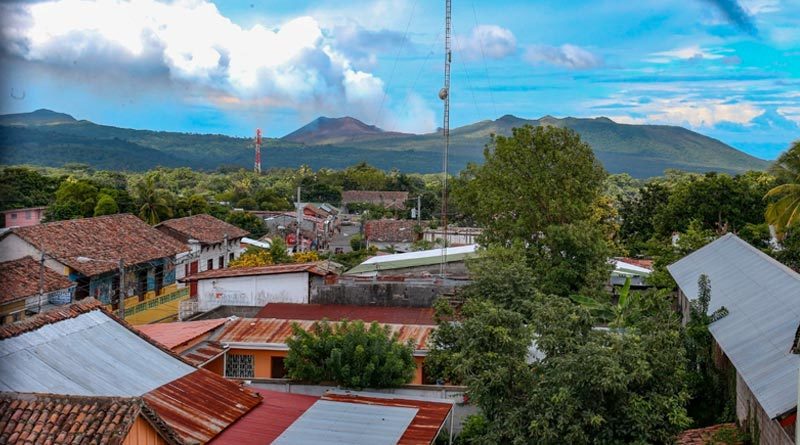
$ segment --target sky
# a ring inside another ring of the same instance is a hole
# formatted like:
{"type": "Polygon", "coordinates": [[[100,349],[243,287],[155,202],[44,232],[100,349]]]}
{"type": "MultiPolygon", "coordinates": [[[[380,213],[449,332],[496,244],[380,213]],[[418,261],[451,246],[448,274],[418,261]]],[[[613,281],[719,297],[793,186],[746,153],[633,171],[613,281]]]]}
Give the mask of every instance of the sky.
{"type": "MultiPolygon", "coordinates": [[[[46,108],[103,124],[132,128],[250,136],[258,126],[268,137],[282,137],[319,116],[352,116],[387,130],[424,133],[442,126],[442,104],[437,95],[443,84],[444,44],[444,0],[227,0],[223,1],[89,0],[0,1],[0,86],[0,113],[14,113],[46,108]]],[[[800,0],[492,0],[453,0],[451,128],[509,114],[525,118],[606,116],[620,123],[678,125],[709,135],[756,156],[772,160],[800,135],[800,0]]]]}

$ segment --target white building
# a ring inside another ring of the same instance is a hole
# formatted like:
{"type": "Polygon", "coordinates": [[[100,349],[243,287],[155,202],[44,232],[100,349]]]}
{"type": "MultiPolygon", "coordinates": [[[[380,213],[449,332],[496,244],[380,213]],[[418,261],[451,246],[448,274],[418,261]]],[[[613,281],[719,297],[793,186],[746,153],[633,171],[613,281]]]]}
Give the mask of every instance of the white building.
{"type": "Polygon", "coordinates": [[[192,296],[197,298],[197,311],[202,312],[208,311],[220,306],[263,306],[269,303],[309,303],[311,297],[324,282],[326,277],[335,277],[334,273],[328,271],[314,263],[288,264],[252,267],[233,268],[205,271],[188,277],[183,280],[189,282],[192,296]]]}

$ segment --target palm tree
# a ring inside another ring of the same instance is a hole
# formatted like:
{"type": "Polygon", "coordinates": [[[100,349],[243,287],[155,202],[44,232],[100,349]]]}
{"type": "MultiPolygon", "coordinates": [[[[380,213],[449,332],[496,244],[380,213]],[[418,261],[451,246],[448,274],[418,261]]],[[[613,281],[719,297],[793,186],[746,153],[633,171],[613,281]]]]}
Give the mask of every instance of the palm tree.
{"type": "Polygon", "coordinates": [[[149,224],[154,225],[160,223],[162,215],[168,218],[172,216],[172,210],[169,204],[168,194],[165,190],[157,188],[154,178],[149,176],[137,184],[136,189],[138,200],[141,203],[139,213],[139,217],[149,224]]]}
{"type": "Polygon", "coordinates": [[[774,226],[778,234],[783,234],[788,227],[800,223],[800,140],[794,142],[790,148],[782,154],[771,168],[772,172],[781,184],[773,188],[765,195],[765,199],[775,199],[767,205],[765,216],[768,223],[774,226]]]}

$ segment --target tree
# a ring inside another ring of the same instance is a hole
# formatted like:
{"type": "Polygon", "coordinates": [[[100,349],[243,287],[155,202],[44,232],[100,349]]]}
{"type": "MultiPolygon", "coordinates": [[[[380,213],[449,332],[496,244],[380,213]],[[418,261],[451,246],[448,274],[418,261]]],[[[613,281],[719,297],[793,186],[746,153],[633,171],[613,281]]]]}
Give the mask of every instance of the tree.
{"type": "Polygon", "coordinates": [[[292,258],[294,262],[299,263],[303,263],[316,262],[320,260],[318,253],[313,251],[308,251],[306,252],[299,252],[294,254],[292,258]]]}
{"type": "Polygon", "coordinates": [[[528,241],[534,239],[549,226],[589,219],[593,205],[602,191],[606,174],[589,146],[572,130],[549,126],[535,127],[514,128],[512,137],[495,136],[484,151],[485,163],[481,166],[470,165],[466,174],[472,176],[472,180],[461,181],[462,186],[454,188],[455,201],[462,211],[472,216],[480,224],[486,227],[484,234],[485,241],[504,244],[514,239],[528,241]]]}
{"type": "Polygon", "coordinates": [[[632,253],[639,253],[646,249],[646,242],[652,238],[655,234],[654,222],[657,215],[667,203],[669,199],[669,190],[660,183],[649,183],[639,188],[635,196],[621,200],[619,213],[622,221],[620,228],[620,237],[632,253]]]}
{"type": "Polygon", "coordinates": [[[171,197],[166,190],[159,188],[153,175],[149,175],[135,185],[137,202],[139,207],[139,217],[149,224],[153,225],[157,224],[161,221],[172,217],[173,213],[171,206],[171,197]]]}
{"type": "Polygon", "coordinates": [[[283,239],[279,237],[274,237],[271,241],[271,245],[269,251],[273,263],[276,264],[293,263],[293,258],[289,254],[287,250],[287,246],[283,239]]]}
{"type": "Polygon", "coordinates": [[[323,321],[314,323],[308,331],[295,324],[292,327],[293,336],[287,342],[289,349],[285,364],[289,377],[295,380],[307,381],[315,383],[330,382],[349,388],[376,388],[395,387],[408,383],[413,379],[416,366],[413,356],[414,347],[412,343],[400,344],[397,333],[392,334],[387,326],[382,326],[374,322],[367,327],[362,321],[333,323],[323,321]]]}
{"type": "Polygon", "coordinates": [[[271,256],[268,250],[250,247],[248,250],[237,258],[229,262],[229,268],[235,268],[265,266],[274,264],[271,256]]]}
{"type": "Polygon", "coordinates": [[[229,213],[226,219],[227,222],[236,226],[250,233],[252,237],[259,238],[263,236],[268,232],[266,226],[263,220],[259,217],[248,212],[242,211],[234,211],[229,213]]]}
{"type": "Polygon", "coordinates": [[[115,214],[119,212],[119,210],[116,202],[111,196],[104,194],[100,194],[98,199],[97,204],[94,209],[94,216],[99,216],[115,214]]]}
{"type": "Polygon", "coordinates": [[[70,177],[61,183],[55,194],[55,200],[46,213],[47,220],[51,221],[59,219],[69,219],[77,217],[89,217],[93,216],[98,197],[99,189],[93,184],[86,180],[70,177]]]}
{"type": "Polygon", "coordinates": [[[362,236],[357,234],[351,237],[349,241],[352,250],[355,251],[360,251],[365,249],[367,245],[362,236]]]}
{"type": "Polygon", "coordinates": [[[6,167],[0,170],[0,210],[23,208],[48,205],[53,200],[53,196],[60,183],[59,178],[44,175],[32,169],[21,167],[6,167]]]}
{"type": "Polygon", "coordinates": [[[779,157],[773,167],[773,171],[782,183],[773,188],[765,195],[765,199],[774,199],[768,204],[765,216],[768,223],[775,226],[779,234],[783,234],[785,230],[800,223],[800,141],[795,141],[789,149],[779,157]]]}
{"type": "Polygon", "coordinates": [[[584,307],[587,310],[597,319],[613,328],[620,329],[634,325],[640,316],[640,294],[635,292],[631,293],[630,289],[631,283],[630,277],[626,277],[625,283],[620,291],[616,305],[599,301],[593,298],[579,295],[571,295],[572,300],[584,307]]]}

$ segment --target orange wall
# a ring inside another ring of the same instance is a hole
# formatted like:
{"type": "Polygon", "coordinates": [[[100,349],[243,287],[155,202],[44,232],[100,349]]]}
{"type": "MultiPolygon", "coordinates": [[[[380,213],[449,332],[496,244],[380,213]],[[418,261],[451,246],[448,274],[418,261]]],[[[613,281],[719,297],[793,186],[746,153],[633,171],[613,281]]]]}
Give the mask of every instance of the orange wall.
{"type": "Polygon", "coordinates": [[[224,374],[224,362],[225,364],[224,354],[210,362],[204,365],[203,368],[210,371],[215,373],[221,376],[224,374]]]}
{"type": "Polygon", "coordinates": [[[419,357],[415,356],[414,359],[417,366],[415,373],[414,379],[409,383],[414,384],[423,384],[423,369],[424,357],[419,357]]]}
{"type": "Polygon", "coordinates": [[[167,445],[167,442],[162,439],[148,421],[141,416],[138,416],[135,422],[129,431],[123,442],[123,445],[167,445]]]}

